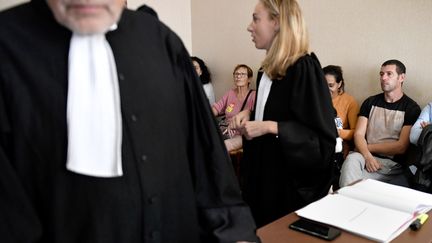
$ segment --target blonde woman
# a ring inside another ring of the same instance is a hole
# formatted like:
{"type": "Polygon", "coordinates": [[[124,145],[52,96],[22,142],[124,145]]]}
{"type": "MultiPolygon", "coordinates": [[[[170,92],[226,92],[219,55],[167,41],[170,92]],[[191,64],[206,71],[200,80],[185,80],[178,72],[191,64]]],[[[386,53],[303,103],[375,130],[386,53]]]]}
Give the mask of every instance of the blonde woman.
{"type": "Polygon", "coordinates": [[[267,53],[262,65],[263,74],[257,78],[257,98],[254,111],[247,110],[239,113],[230,124],[230,129],[239,129],[244,137],[243,143],[244,157],[242,166],[243,196],[250,206],[258,227],[275,220],[326,195],[332,182],[332,166],[337,132],[334,121],[334,112],[327,86],[319,61],[314,54],[308,54],[308,35],[299,5],[296,0],[259,0],[252,15],[253,20],[247,28],[257,49],[265,49],[267,53]]]}

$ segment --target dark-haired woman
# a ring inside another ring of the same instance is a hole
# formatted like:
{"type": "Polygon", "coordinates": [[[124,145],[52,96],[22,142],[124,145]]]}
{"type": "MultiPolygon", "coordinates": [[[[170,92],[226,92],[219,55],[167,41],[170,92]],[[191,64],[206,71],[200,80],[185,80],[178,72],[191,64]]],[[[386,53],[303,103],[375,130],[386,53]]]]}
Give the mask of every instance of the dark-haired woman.
{"type": "Polygon", "coordinates": [[[213,104],[215,101],[214,89],[212,84],[211,81],[211,76],[210,72],[205,63],[203,60],[195,56],[191,56],[192,62],[197,74],[202,82],[203,88],[208,99],[210,104],[213,104]]]}
{"type": "Polygon", "coordinates": [[[341,66],[330,65],[323,68],[323,69],[331,95],[333,105],[337,112],[337,116],[342,124],[341,128],[338,128],[338,132],[339,136],[343,139],[343,151],[344,159],[348,153],[353,147],[353,136],[357,121],[359,110],[359,106],[355,98],[345,92],[344,90],[345,82],[344,84],[343,74],[341,66]]]}

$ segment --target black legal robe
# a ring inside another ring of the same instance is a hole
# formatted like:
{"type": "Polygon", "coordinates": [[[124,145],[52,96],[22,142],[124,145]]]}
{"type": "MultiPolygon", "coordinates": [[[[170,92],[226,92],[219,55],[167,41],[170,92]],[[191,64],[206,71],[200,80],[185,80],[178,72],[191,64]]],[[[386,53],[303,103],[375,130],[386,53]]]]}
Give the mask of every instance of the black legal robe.
{"type": "Polygon", "coordinates": [[[152,242],[233,242],[237,240],[257,241],[254,231],[255,226],[248,207],[242,201],[233,170],[200,83],[195,76],[188,54],[180,40],[175,34],[157,20],[143,13],[124,10],[117,29],[105,35],[112,48],[118,71],[123,127],[122,147],[124,176],[116,178],[98,178],[81,175],[66,170],[67,140],[66,107],[67,95],[68,55],[71,32],[56,22],[44,1],[35,0],[0,13],[0,242],[119,243],[152,242]]]}
{"type": "MultiPolygon", "coordinates": [[[[337,134],[334,119],[334,111],[328,88],[319,62],[315,54],[302,56],[286,70],[285,76],[280,80],[273,80],[270,92],[264,109],[263,120],[278,121],[278,136],[269,134],[249,140],[243,140],[244,157],[241,166],[242,170],[244,199],[249,204],[258,227],[262,226],[298,209],[326,195],[330,188],[333,176],[333,158],[337,134]]],[[[255,113],[251,113],[251,120],[254,120],[255,113]]]]}

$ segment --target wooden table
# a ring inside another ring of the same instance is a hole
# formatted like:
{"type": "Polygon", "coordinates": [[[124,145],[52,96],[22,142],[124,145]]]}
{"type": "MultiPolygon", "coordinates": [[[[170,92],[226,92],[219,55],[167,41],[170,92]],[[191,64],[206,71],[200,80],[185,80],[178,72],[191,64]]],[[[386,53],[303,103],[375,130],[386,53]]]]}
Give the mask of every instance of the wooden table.
{"type": "MultiPolygon", "coordinates": [[[[269,224],[258,229],[257,233],[263,243],[317,243],[330,242],[322,239],[289,229],[288,226],[299,218],[295,213],[290,213],[290,214],[279,219],[269,224]]],[[[422,228],[417,231],[413,231],[409,229],[406,230],[391,242],[394,243],[432,243],[432,215],[429,211],[429,218],[422,227],[422,228]]],[[[342,229],[342,234],[331,242],[336,243],[369,243],[374,241],[343,231],[342,229]]]]}

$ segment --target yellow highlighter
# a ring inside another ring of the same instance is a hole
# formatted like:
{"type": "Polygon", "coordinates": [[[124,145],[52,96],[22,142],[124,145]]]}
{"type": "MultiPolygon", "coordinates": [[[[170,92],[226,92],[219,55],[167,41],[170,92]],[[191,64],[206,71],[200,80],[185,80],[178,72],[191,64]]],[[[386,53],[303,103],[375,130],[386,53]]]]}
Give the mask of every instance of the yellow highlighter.
{"type": "Polygon", "coordinates": [[[415,231],[421,228],[424,223],[425,223],[429,216],[427,215],[429,214],[421,214],[415,219],[416,220],[412,222],[410,226],[410,229],[415,230],[415,231]]]}

